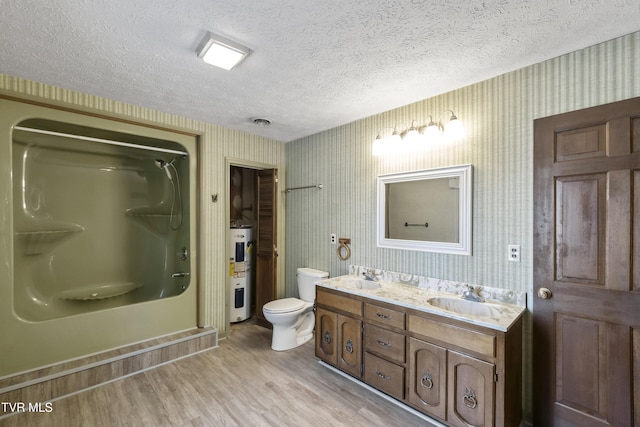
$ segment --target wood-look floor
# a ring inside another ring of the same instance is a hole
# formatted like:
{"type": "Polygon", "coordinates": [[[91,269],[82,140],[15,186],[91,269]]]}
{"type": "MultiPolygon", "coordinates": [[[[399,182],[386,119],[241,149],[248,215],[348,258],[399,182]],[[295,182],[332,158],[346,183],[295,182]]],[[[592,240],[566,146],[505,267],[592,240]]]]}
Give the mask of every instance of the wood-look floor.
{"type": "Polygon", "coordinates": [[[50,427],[61,426],[337,426],[425,426],[425,421],[387,401],[381,397],[319,364],[314,356],[313,342],[287,352],[276,352],[270,349],[271,331],[253,324],[233,328],[229,338],[220,341],[220,347],[72,396],[53,402],[51,413],[23,413],[0,420],[1,427],[44,426],[50,427]]]}

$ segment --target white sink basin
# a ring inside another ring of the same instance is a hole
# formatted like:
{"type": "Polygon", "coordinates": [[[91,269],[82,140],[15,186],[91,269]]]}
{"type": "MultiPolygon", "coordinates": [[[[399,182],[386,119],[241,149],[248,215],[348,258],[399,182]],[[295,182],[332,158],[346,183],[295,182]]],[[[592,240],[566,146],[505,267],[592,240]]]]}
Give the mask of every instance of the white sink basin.
{"type": "Polygon", "coordinates": [[[428,304],[441,309],[459,314],[476,316],[479,317],[497,317],[501,315],[501,311],[498,306],[484,302],[476,302],[457,298],[437,297],[427,299],[428,304]]]}
{"type": "Polygon", "coordinates": [[[347,289],[360,289],[364,290],[377,289],[381,288],[381,285],[377,282],[354,278],[355,279],[347,279],[341,280],[335,284],[338,286],[347,289]]]}

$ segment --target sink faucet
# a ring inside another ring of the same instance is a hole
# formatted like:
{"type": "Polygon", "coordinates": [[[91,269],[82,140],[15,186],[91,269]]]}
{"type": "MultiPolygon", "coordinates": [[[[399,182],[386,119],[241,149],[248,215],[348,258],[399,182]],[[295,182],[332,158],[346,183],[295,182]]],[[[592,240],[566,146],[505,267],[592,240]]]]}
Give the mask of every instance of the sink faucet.
{"type": "Polygon", "coordinates": [[[369,269],[365,271],[361,274],[363,275],[365,280],[372,281],[377,281],[377,278],[375,274],[373,269],[369,269]]]}
{"type": "Polygon", "coordinates": [[[476,288],[470,285],[466,284],[467,285],[464,285],[466,289],[462,292],[461,298],[467,300],[477,302],[483,302],[486,300],[476,293],[476,288]]]}

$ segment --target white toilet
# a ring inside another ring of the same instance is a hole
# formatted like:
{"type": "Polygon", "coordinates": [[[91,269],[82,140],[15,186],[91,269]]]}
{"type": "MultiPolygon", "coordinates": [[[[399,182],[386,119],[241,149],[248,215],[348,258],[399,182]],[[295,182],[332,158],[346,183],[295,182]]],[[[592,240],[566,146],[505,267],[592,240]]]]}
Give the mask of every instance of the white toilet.
{"type": "Polygon", "coordinates": [[[288,350],[304,344],[312,338],[315,324],[315,316],[313,310],[315,295],[315,282],[328,277],[330,273],[310,268],[297,268],[297,281],[300,299],[296,298],[285,298],[269,302],[262,307],[265,318],[273,325],[272,349],[278,351],[288,350]]]}

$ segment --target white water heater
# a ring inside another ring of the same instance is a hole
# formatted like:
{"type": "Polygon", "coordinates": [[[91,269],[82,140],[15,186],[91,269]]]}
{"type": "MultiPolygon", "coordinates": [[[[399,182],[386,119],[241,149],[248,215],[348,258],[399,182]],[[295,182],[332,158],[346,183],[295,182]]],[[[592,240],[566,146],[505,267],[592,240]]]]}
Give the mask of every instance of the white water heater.
{"type": "Polygon", "coordinates": [[[251,317],[251,301],[252,267],[253,245],[252,239],[253,229],[249,226],[240,226],[236,227],[231,227],[231,231],[230,282],[230,319],[231,323],[243,321],[251,317]]]}

